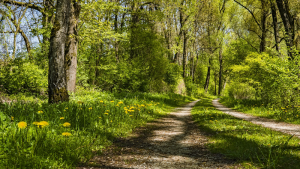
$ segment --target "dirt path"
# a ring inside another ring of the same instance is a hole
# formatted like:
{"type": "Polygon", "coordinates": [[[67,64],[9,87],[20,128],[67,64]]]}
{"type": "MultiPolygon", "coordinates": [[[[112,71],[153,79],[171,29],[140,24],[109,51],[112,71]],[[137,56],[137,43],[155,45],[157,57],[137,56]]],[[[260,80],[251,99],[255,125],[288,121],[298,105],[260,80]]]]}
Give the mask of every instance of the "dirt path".
{"type": "Polygon", "coordinates": [[[224,106],[218,102],[218,99],[214,99],[212,103],[216,108],[217,109],[222,111],[227,114],[228,114],[237,118],[243,119],[251,122],[255,124],[261,125],[264,127],[265,127],[278,131],[292,135],[294,135],[299,138],[300,138],[300,125],[289,124],[287,123],[281,122],[277,122],[274,120],[253,116],[235,111],[231,109],[224,106]]]}
{"type": "Polygon", "coordinates": [[[119,139],[100,156],[95,156],[90,162],[90,167],[77,167],[82,169],[87,168],[93,169],[106,168],[118,169],[116,168],[141,168],[162,169],[166,168],[171,169],[181,169],[216,168],[233,168],[237,167],[232,160],[229,160],[220,155],[210,153],[205,146],[207,142],[207,137],[200,131],[198,126],[193,121],[190,112],[192,108],[196,103],[196,101],[177,109],[177,111],[172,113],[166,117],[149,123],[145,127],[137,128],[131,137],[124,139],[119,139]]]}

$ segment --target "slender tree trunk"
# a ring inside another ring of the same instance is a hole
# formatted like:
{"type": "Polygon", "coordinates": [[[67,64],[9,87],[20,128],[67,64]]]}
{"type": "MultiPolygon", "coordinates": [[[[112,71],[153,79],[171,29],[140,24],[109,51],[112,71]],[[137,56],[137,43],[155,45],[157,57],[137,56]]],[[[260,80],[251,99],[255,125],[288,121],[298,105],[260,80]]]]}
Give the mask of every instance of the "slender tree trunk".
{"type": "Polygon", "coordinates": [[[66,45],[65,62],[66,70],[67,88],[68,92],[75,92],[76,85],[76,81],[77,61],[78,41],[78,32],[77,28],[81,6],[80,1],[74,0],[72,0],[71,8],[70,19],[68,30],[67,40],[66,45]]]}
{"type": "Polygon", "coordinates": [[[262,13],[261,16],[261,28],[262,30],[260,47],[260,52],[265,52],[266,40],[266,36],[267,32],[266,23],[268,14],[268,10],[267,9],[265,0],[261,0],[262,13]]]}
{"type": "Polygon", "coordinates": [[[274,0],[270,0],[271,8],[273,23],[274,34],[275,42],[276,49],[278,53],[280,52],[279,41],[279,32],[278,21],[277,17],[276,6],[274,2],[274,0]]]}
{"type": "Polygon", "coordinates": [[[186,36],[187,33],[184,29],[183,36],[183,60],[182,64],[183,68],[183,78],[185,78],[186,74],[186,57],[187,59],[186,52],[187,54],[186,50],[187,38],[187,34],[186,36]]]}
{"type": "Polygon", "coordinates": [[[67,101],[69,100],[69,95],[67,89],[66,69],[65,64],[65,48],[67,37],[71,5],[71,0],[58,0],[57,3],[55,20],[54,25],[51,31],[50,43],[49,56],[49,62],[48,85],[48,92],[49,96],[48,103],[55,103],[67,101]]]}
{"type": "Polygon", "coordinates": [[[223,64],[223,60],[222,56],[223,58],[222,53],[223,55],[222,51],[223,53],[222,47],[222,43],[221,46],[219,53],[219,65],[220,63],[219,72],[219,86],[218,95],[220,96],[221,95],[222,87],[222,75],[223,64]]]}
{"type": "Polygon", "coordinates": [[[276,0],[277,5],[283,22],[284,28],[285,26],[285,31],[286,37],[285,39],[288,50],[289,57],[292,59],[294,59],[294,55],[295,55],[292,50],[292,48],[294,45],[294,39],[295,35],[294,30],[294,22],[293,18],[290,13],[289,8],[288,1],[286,0],[276,0]]]}
{"type": "Polygon", "coordinates": [[[207,74],[205,83],[204,87],[206,93],[208,90],[210,78],[211,64],[211,58],[209,58],[209,62],[207,74]]]}

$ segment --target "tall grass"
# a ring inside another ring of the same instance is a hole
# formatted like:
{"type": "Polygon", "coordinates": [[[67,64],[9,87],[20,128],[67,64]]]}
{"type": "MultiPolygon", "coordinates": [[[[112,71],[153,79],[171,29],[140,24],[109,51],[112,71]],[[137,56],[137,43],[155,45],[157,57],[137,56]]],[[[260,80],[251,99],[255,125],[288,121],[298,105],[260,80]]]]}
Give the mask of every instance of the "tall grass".
{"type": "Polygon", "coordinates": [[[204,98],[193,107],[192,113],[193,117],[199,125],[200,129],[208,134],[209,140],[208,147],[212,152],[224,154],[226,157],[237,160],[237,162],[242,163],[245,168],[273,168],[275,169],[280,168],[289,169],[299,168],[300,160],[300,140],[292,136],[271,130],[241,119],[238,119],[234,117],[217,110],[213,107],[211,98],[204,98]]]}
{"type": "Polygon", "coordinates": [[[17,102],[10,104],[0,104],[0,168],[71,168],[81,163],[87,162],[95,153],[99,153],[117,137],[125,137],[136,127],[144,124],[148,121],[162,116],[168,113],[174,107],[192,100],[191,98],[173,94],[124,93],[105,93],[94,90],[80,90],[75,95],[73,94],[69,103],[54,104],[50,105],[45,102],[33,102],[27,103],[21,102],[17,102]]]}

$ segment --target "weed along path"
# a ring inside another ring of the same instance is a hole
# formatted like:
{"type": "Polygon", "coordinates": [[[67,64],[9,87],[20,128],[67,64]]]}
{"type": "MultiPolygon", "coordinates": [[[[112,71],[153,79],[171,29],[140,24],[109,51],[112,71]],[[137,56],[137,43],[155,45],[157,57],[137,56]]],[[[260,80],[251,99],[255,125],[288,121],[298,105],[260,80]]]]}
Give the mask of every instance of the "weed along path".
{"type": "Polygon", "coordinates": [[[198,126],[192,121],[191,110],[198,101],[194,101],[182,107],[176,109],[176,111],[161,119],[156,120],[147,124],[146,126],[136,129],[130,137],[126,138],[121,138],[115,141],[113,145],[102,152],[102,154],[94,156],[85,167],[77,167],[82,169],[93,168],[93,169],[100,168],[115,168],[113,169],[122,168],[149,168],[153,169],[157,168],[180,169],[217,168],[230,168],[235,165],[233,160],[225,159],[222,155],[210,153],[205,146],[208,139],[200,130],[198,126]]]}
{"type": "Polygon", "coordinates": [[[287,123],[281,122],[277,122],[274,120],[254,116],[238,112],[224,106],[218,102],[218,99],[216,99],[212,101],[214,106],[219,110],[229,115],[233,116],[237,118],[246,120],[251,122],[255,124],[261,125],[261,126],[269,128],[273,130],[288,134],[293,135],[296,137],[300,138],[300,125],[289,124],[287,123]]]}

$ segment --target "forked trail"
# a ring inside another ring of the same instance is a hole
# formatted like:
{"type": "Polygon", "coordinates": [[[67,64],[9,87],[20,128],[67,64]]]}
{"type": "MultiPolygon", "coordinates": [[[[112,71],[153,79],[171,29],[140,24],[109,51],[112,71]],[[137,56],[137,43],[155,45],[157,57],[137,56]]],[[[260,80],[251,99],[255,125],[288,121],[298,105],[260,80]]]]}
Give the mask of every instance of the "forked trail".
{"type": "Polygon", "coordinates": [[[239,167],[231,160],[226,159],[221,155],[210,153],[205,146],[207,139],[205,135],[200,131],[198,126],[192,121],[191,110],[198,101],[195,101],[177,109],[177,111],[170,114],[166,118],[159,119],[147,124],[146,126],[136,129],[130,137],[116,140],[112,146],[105,150],[103,154],[99,156],[95,156],[89,163],[91,165],[84,167],[77,167],[80,168],[91,168],[95,169],[104,168],[110,168],[115,169],[119,168],[123,169],[128,168],[149,168],[153,169],[157,168],[180,169],[216,168],[232,168],[239,167]]]}

